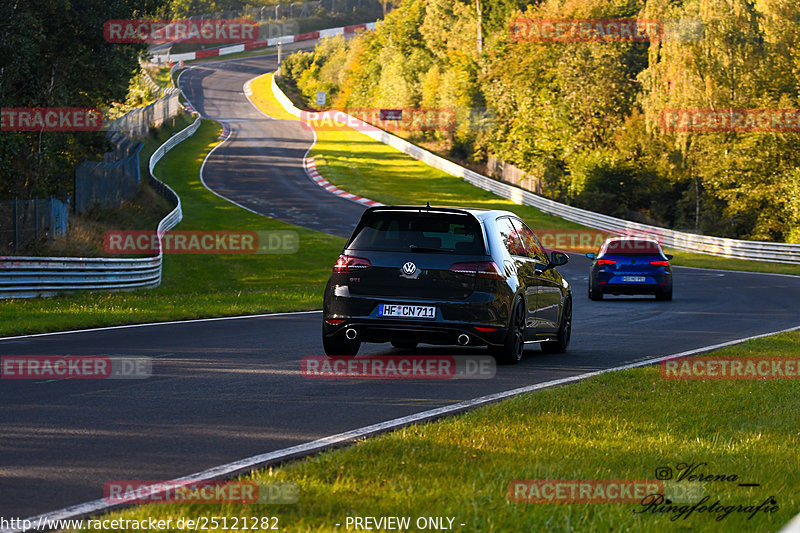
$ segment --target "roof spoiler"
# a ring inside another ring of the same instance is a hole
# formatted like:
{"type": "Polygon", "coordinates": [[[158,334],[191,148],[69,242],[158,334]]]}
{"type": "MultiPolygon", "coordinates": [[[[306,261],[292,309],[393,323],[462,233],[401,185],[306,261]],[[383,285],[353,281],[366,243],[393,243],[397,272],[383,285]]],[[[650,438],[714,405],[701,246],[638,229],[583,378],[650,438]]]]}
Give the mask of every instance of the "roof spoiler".
{"type": "Polygon", "coordinates": [[[380,211],[400,211],[423,212],[431,212],[448,213],[466,215],[470,215],[472,214],[462,208],[442,207],[431,207],[429,203],[425,206],[375,206],[367,209],[364,214],[380,211]]]}

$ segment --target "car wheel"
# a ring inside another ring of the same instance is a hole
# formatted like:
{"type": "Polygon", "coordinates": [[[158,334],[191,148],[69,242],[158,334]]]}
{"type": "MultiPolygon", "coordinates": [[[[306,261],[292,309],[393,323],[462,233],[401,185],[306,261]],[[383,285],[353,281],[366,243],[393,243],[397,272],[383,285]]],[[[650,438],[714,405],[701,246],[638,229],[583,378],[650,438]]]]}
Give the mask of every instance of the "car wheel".
{"type": "Polygon", "coordinates": [[[603,293],[594,287],[594,286],[590,281],[589,285],[588,294],[589,299],[593,301],[599,301],[603,299],[603,293]]]}
{"type": "Polygon", "coordinates": [[[522,299],[518,298],[513,308],[509,323],[509,327],[504,344],[500,346],[490,348],[491,352],[500,363],[507,364],[517,364],[522,360],[524,347],[525,323],[525,307],[522,299]]]}
{"type": "Polygon", "coordinates": [[[392,341],[391,343],[393,347],[403,350],[413,350],[417,347],[418,343],[411,341],[392,341]]]}
{"type": "Polygon", "coordinates": [[[548,341],[541,343],[542,351],[548,353],[563,353],[567,351],[571,335],[572,313],[572,302],[571,298],[568,298],[564,305],[563,317],[559,328],[557,340],[553,341],[548,341]]]}
{"type": "Polygon", "coordinates": [[[663,301],[672,301],[672,288],[671,286],[669,288],[662,290],[658,290],[655,295],[656,300],[663,301]]]}
{"type": "Polygon", "coordinates": [[[343,334],[332,336],[325,336],[323,333],[323,346],[325,353],[328,357],[348,358],[352,358],[356,356],[360,347],[361,342],[357,340],[349,340],[345,338],[343,334]]]}

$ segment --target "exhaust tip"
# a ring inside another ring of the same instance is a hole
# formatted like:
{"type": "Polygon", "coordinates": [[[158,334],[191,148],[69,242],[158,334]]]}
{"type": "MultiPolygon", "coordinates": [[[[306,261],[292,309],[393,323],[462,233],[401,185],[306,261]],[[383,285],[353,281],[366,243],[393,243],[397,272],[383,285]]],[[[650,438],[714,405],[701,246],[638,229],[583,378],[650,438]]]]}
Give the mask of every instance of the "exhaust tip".
{"type": "Polygon", "coordinates": [[[458,344],[463,346],[467,345],[470,341],[470,337],[466,334],[463,333],[458,336],[458,344]]]}
{"type": "Polygon", "coordinates": [[[357,330],[353,328],[349,328],[345,331],[345,335],[348,340],[354,340],[357,336],[357,330]]]}

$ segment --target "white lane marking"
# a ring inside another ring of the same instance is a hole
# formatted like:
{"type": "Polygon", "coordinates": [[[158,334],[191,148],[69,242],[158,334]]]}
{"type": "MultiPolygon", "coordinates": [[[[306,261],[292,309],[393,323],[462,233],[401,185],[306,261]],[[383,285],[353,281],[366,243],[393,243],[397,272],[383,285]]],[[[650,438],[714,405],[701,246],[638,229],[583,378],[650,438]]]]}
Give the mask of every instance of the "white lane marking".
{"type": "Polygon", "coordinates": [[[254,108],[265,117],[271,120],[280,120],[276,118],[269,115],[258,107],[252,100],[252,94],[251,83],[263,75],[260,75],[250,79],[243,84],[243,92],[249,102],[252,106],[254,108]]]}
{"type": "MultiPolygon", "coordinates": [[[[269,216],[262,213],[260,213],[237,202],[218,193],[209,187],[205,181],[203,175],[204,169],[207,162],[214,152],[219,148],[231,140],[232,136],[228,135],[223,141],[213,147],[206,156],[202,162],[199,174],[200,180],[203,186],[210,192],[216,196],[233,204],[247,211],[260,216],[269,216]]],[[[178,83],[180,88],[180,77],[185,71],[195,67],[190,67],[181,72],[178,78],[178,83]]],[[[188,103],[189,99],[184,95],[188,103]]],[[[231,61],[236,61],[235,59],[231,61]]]]}
{"type": "Polygon", "coordinates": [[[216,196],[233,204],[247,211],[260,216],[269,216],[262,213],[260,213],[237,202],[218,193],[209,187],[205,181],[203,176],[205,165],[214,152],[232,139],[232,136],[229,135],[226,139],[213,147],[206,156],[203,161],[200,168],[199,177],[202,184],[207,190],[216,196]]]}
{"type": "Polygon", "coordinates": [[[777,533],[800,533],[800,514],[798,514],[777,533]]]}
{"type": "MultiPolygon", "coordinates": [[[[575,382],[606,373],[655,364],[665,360],[697,354],[777,334],[800,330],[800,325],[787,329],[748,337],[669,355],[652,358],[615,367],[549,381],[480,397],[394,419],[326,437],[306,443],[254,456],[218,466],[190,475],[172,480],[172,482],[197,482],[228,478],[255,469],[262,468],[270,463],[303,457],[356,439],[373,435],[414,423],[418,423],[506,399],[510,397],[551,387],[575,382]]],[[[117,504],[110,504],[103,499],[99,499],[28,518],[31,523],[36,523],[40,520],[63,520],[76,519],[121,506],[117,504]]],[[[4,529],[0,533],[21,532],[25,529],[4,529]]]]}

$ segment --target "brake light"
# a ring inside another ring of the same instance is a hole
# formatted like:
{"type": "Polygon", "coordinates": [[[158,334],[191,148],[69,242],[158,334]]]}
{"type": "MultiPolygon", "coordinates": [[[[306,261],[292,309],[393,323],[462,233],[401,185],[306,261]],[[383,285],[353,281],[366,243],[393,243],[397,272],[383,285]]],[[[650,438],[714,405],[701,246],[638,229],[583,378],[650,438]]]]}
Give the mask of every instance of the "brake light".
{"type": "Polygon", "coordinates": [[[346,273],[364,270],[371,267],[371,263],[368,259],[352,256],[344,255],[340,255],[337,260],[333,268],[333,273],[346,273]]]}
{"type": "Polygon", "coordinates": [[[669,262],[665,260],[659,260],[657,261],[651,261],[650,264],[653,265],[660,266],[664,267],[669,266],[669,262]]]}
{"type": "Polygon", "coordinates": [[[597,261],[598,265],[604,266],[605,265],[612,265],[617,263],[617,261],[616,260],[598,259],[597,261]]]}
{"type": "Polygon", "coordinates": [[[500,269],[495,262],[466,262],[462,263],[456,263],[451,266],[449,270],[461,274],[486,279],[505,279],[505,277],[500,269]]]}

